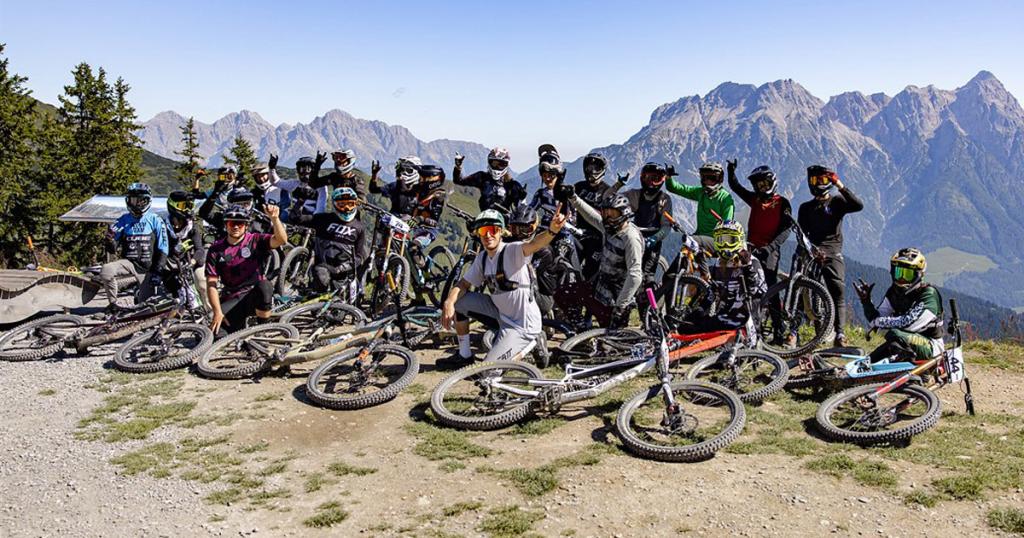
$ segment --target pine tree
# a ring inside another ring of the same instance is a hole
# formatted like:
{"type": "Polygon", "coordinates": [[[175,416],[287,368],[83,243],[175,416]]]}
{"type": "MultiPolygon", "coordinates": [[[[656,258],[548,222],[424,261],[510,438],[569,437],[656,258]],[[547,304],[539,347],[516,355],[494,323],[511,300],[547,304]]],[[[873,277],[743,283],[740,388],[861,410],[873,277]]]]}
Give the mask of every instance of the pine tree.
{"type": "Polygon", "coordinates": [[[31,96],[31,91],[22,86],[28,79],[8,71],[9,60],[2,55],[6,46],[0,42],[0,216],[0,267],[16,267],[27,261],[25,257],[27,253],[26,238],[37,231],[37,218],[33,209],[31,191],[38,185],[27,178],[36,167],[37,155],[32,141],[37,138],[39,130],[36,121],[36,101],[31,96]]]}
{"type": "Polygon", "coordinates": [[[251,144],[240,135],[234,139],[234,145],[229,151],[230,155],[224,157],[225,164],[235,165],[238,169],[239,177],[244,178],[246,182],[251,177],[252,169],[259,164],[251,144]]]}
{"type": "Polygon", "coordinates": [[[198,140],[194,125],[194,118],[190,116],[186,123],[179,128],[182,135],[181,140],[185,147],[180,151],[174,153],[183,157],[185,160],[177,165],[177,177],[179,181],[185,188],[192,188],[194,178],[199,165],[203,158],[198,152],[198,140]]]}

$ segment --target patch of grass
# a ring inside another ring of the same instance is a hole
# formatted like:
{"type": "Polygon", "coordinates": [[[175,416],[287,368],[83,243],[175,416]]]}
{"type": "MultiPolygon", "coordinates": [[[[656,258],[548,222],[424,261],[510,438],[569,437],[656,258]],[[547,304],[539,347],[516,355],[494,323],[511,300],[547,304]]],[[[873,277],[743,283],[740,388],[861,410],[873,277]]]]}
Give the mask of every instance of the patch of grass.
{"type": "Polygon", "coordinates": [[[469,511],[476,511],[483,507],[482,503],[474,501],[469,502],[461,502],[444,507],[440,513],[445,517],[454,517],[469,511]]]}
{"type": "Polygon", "coordinates": [[[256,396],[253,400],[255,402],[263,402],[275,400],[279,400],[282,398],[279,394],[271,392],[267,392],[269,393],[264,393],[256,396]]]}
{"type": "Polygon", "coordinates": [[[278,488],[278,489],[267,491],[266,490],[257,492],[249,495],[249,499],[252,504],[257,506],[265,504],[271,500],[291,497],[291,492],[286,488],[278,488]]]}
{"type": "Polygon", "coordinates": [[[259,441],[259,442],[246,445],[240,447],[238,451],[243,454],[248,454],[265,451],[269,448],[269,443],[265,441],[259,441]]]}
{"type": "Polygon", "coordinates": [[[975,500],[983,498],[983,493],[988,485],[988,481],[985,476],[978,474],[967,474],[965,475],[957,475],[936,480],[932,482],[932,486],[941,494],[952,499],[959,500],[975,500]]]}
{"type": "Polygon", "coordinates": [[[304,491],[307,493],[312,493],[320,490],[325,486],[336,483],[336,481],[326,476],[323,473],[315,472],[308,475],[304,483],[304,491]]]}
{"type": "Polygon", "coordinates": [[[337,462],[330,464],[327,468],[328,471],[336,476],[343,476],[350,475],[363,476],[375,473],[379,470],[378,469],[369,467],[363,467],[353,466],[343,462],[337,462]]]}
{"type": "Polygon", "coordinates": [[[595,465],[600,462],[600,449],[592,446],[572,455],[558,458],[547,464],[531,469],[520,468],[501,470],[488,467],[481,467],[478,471],[493,474],[506,481],[526,496],[531,497],[537,497],[555,489],[559,484],[558,474],[561,470],[577,466],[586,466],[595,465]]]}
{"type": "Polygon", "coordinates": [[[287,470],[288,466],[287,462],[278,461],[270,464],[265,467],[258,472],[259,475],[264,477],[282,473],[287,470]]]}
{"type": "Polygon", "coordinates": [[[349,517],[349,513],[342,509],[340,503],[336,502],[328,502],[322,504],[317,507],[317,513],[303,521],[304,526],[315,528],[324,528],[331,527],[340,523],[349,517]]]}
{"type": "Polygon", "coordinates": [[[422,422],[406,425],[406,431],[418,439],[413,449],[414,453],[433,461],[452,460],[463,460],[468,458],[489,456],[493,453],[492,449],[471,443],[469,434],[458,430],[441,428],[422,422]]]}
{"type": "Polygon", "coordinates": [[[916,490],[912,492],[904,495],[903,500],[906,505],[920,505],[929,508],[936,506],[939,501],[944,498],[940,495],[934,495],[921,490],[916,490]]]}
{"type": "Polygon", "coordinates": [[[427,387],[420,383],[413,383],[404,389],[405,393],[410,395],[417,401],[427,401],[430,399],[424,399],[429,393],[427,387]]]}
{"type": "Polygon", "coordinates": [[[226,516],[219,514],[215,514],[209,518],[208,521],[212,523],[214,523],[221,522],[226,520],[226,516]]]}
{"type": "Polygon", "coordinates": [[[39,397],[40,396],[52,396],[56,394],[56,390],[52,389],[45,389],[38,392],[39,397]]]}
{"type": "Polygon", "coordinates": [[[549,433],[562,425],[566,423],[565,419],[558,417],[545,417],[543,418],[535,417],[530,420],[517,424],[507,431],[500,435],[522,437],[543,435],[549,433]]]}
{"type": "Polygon", "coordinates": [[[811,439],[805,436],[774,434],[755,435],[752,439],[737,441],[725,448],[725,452],[750,455],[761,454],[782,454],[802,457],[816,453],[819,449],[818,445],[811,439]]]}
{"type": "Polygon", "coordinates": [[[145,439],[155,430],[166,425],[181,425],[190,419],[197,402],[174,400],[180,394],[184,383],[179,374],[171,376],[161,374],[135,376],[117,372],[100,378],[101,386],[109,389],[110,394],[103,399],[102,404],[91,410],[87,416],[80,420],[75,435],[80,440],[102,440],[108,442],[145,439]]]}
{"type": "Polygon", "coordinates": [[[230,505],[242,499],[244,495],[241,489],[236,487],[233,487],[214,492],[205,497],[206,501],[212,504],[230,505]]]}
{"type": "Polygon", "coordinates": [[[997,508],[989,510],[986,516],[986,520],[989,525],[994,528],[1005,532],[1024,535],[1024,511],[1014,508],[997,508]]]}
{"type": "Polygon", "coordinates": [[[517,506],[505,506],[490,510],[487,515],[481,522],[478,530],[493,538],[501,538],[522,536],[531,530],[535,523],[545,518],[543,512],[526,511],[517,506]]]}
{"type": "Polygon", "coordinates": [[[448,460],[441,464],[439,468],[444,472],[450,473],[466,468],[466,465],[458,461],[448,460]]]}
{"type": "Polygon", "coordinates": [[[176,451],[175,447],[170,443],[163,442],[149,445],[134,451],[127,452],[110,460],[111,463],[120,467],[122,473],[129,476],[160,469],[164,469],[174,458],[176,451]]]}
{"type": "Polygon", "coordinates": [[[849,476],[859,483],[872,487],[891,488],[896,486],[898,479],[894,471],[886,463],[864,459],[857,462],[845,454],[830,454],[805,463],[805,468],[840,478],[844,476],[849,476]]]}
{"type": "Polygon", "coordinates": [[[1024,373],[1024,346],[1010,342],[999,342],[991,340],[975,340],[965,344],[964,348],[966,360],[972,365],[982,365],[1013,372],[1024,373]]]}

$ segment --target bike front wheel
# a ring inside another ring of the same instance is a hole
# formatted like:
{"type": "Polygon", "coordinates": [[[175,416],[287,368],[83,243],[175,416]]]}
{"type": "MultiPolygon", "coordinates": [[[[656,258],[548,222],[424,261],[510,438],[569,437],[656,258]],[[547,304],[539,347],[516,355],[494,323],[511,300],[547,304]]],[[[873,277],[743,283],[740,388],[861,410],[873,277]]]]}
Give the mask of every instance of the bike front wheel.
{"type": "Polygon", "coordinates": [[[534,412],[534,397],[516,394],[498,385],[524,390],[536,390],[529,382],[541,378],[541,372],[529,363],[496,361],[476,364],[461,369],[453,373],[439,383],[431,395],[431,408],[435,416],[443,424],[453,427],[472,430],[493,430],[509,426],[522,420],[534,412]]]}
{"type": "Polygon", "coordinates": [[[201,357],[197,365],[198,371],[205,377],[213,379],[243,379],[264,371],[270,367],[272,361],[279,352],[283,352],[292,346],[299,335],[299,331],[292,324],[274,323],[255,326],[232,334],[213,344],[201,357]]]}
{"type": "Polygon", "coordinates": [[[744,429],[746,417],[742,401],[735,393],[721,386],[701,381],[681,381],[671,383],[670,388],[675,400],[675,406],[666,406],[662,385],[657,385],[639,393],[622,405],[616,419],[617,432],[628,449],[639,457],[666,462],[690,462],[706,460],[735,440],[744,429]]]}
{"type": "Polygon", "coordinates": [[[871,396],[885,383],[878,383],[850,388],[837,394],[823,402],[816,413],[815,420],[820,431],[831,440],[861,445],[882,444],[904,441],[933,427],[939,420],[941,413],[941,402],[933,391],[919,385],[910,383],[874,397],[871,396]]]}
{"type": "Polygon", "coordinates": [[[280,318],[280,322],[293,325],[304,335],[309,335],[321,322],[327,326],[354,326],[358,327],[364,325],[366,321],[366,316],[362,311],[354,306],[336,300],[326,304],[321,301],[295,307],[285,312],[280,318]]]}
{"type": "Polygon", "coordinates": [[[290,250],[281,263],[281,267],[276,282],[276,293],[283,296],[291,295],[309,286],[310,276],[309,271],[312,254],[307,247],[297,246],[290,250]]]}
{"type": "Polygon", "coordinates": [[[345,410],[361,409],[381,404],[393,399],[414,380],[419,370],[419,363],[415,353],[405,347],[394,345],[379,345],[372,349],[358,348],[347,350],[330,358],[314,370],[307,379],[306,394],[315,404],[332,409],[345,410]]]}
{"type": "Polygon", "coordinates": [[[598,329],[585,331],[565,340],[558,349],[561,356],[568,358],[573,364],[601,364],[631,357],[632,350],[635,346],[649,342],[651,338],[638,329],[598,329]]]}
{"type": "Polygon", "coordinates": [[[820,282],[801,276],[795,282],[783,281],[771,287],[761,300],[758,307],[760,324],[759,332],[764,342],[765,349],[784,358],[794,357],[810,353],[816,349],[832,335],[835,312],[835,306],[827,289],[820,282]]]}
{"type": "Polygon", "coordinates": [[[725,387],[733,391],[746,403],[759,403],[784,388],[789,378],[789,367],[783,360],[774,354],[751,350],[738,350],[731,364],[720,360],[721,355],[713,355],[697,361],[691,366],[686,375],[687,379],[708,381],[725,387]]]}
{"type": "Polygon", "coordinates": [[[431,249],[423,271],[423,287],[430,302],[437,307],[441,307],[445,297],[442,293],[449,275],[457,260],[447,247],[439,245],[431,249]]]}
{"type": "Polygon", "coordinates": [[[75,334],[87,320],[79,315],[59,314],[46,317],[19,325],[0,336],[0,360],[15,362],[38,360],[47,358],[62,350],[65,342],[75,334]]]}
{"type": "Polygon", "coordinates": [[[114,359],[114,366],[119,370],[132,373],[146,373],[166,371],[188,366],[212,344],[214,336],[211,330],[205,325],[190,323],[180,323],[161,330],[156,330],[142,334],[130,340],[118,349],[114,359]]]}

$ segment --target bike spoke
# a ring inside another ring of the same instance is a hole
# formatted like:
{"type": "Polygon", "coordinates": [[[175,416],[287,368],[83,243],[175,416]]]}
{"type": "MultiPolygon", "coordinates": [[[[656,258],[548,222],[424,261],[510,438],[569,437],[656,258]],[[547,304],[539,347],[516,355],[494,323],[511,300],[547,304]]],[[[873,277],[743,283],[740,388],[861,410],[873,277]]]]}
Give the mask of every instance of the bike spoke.
{"type": "Polygon", "coordinates": [[[866,396],[845,402],[834,410],[830,418],[832,423],[841,428],[849,431],[872,432],[889,430],[903,427],[903,423],[909,422],[919,419],[927,409],[926,405],[921,401],[898,392],[891,392],[878,397],[875,403],[866,396]]]}
{"type": "Polygon", "coordinates": [[[659,397],[652,398],[641,404],[631,417],[631,429],[645,442],[661,446],[687,446],[703,442],[713,438],[722,433],[731,421],[730,411],[723,401],[709,393],[684,390],[678,390],[673,393],[679,409],[671,411],[667,409],[663,398],[659,397]]]}
{"type": "MultiPolygon", "coordinates": [[[[476,417],[493,415],[519,406],[534,399],[517,395],[492,386],[488,381],[475,376],[461,380],[451,387],[445,394],[443,403],[445,408],[452,413],[464,417],[476,417]]],[[[528,388],[529,375],[524,372],[516,370],[488,370],[485,375],[502,374],[494,381],[499,381],[506,386],[528,388]]]]}

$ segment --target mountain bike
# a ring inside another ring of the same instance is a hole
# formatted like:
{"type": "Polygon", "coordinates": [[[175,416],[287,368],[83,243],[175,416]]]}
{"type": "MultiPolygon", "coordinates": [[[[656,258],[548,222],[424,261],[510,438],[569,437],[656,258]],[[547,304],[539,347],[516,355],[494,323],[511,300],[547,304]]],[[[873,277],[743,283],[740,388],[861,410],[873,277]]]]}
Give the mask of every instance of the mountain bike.
{"type": "MultiPolygon", "coordinates": [[[[789,378],[789,366],[775,354],[758,349],[757,325],[752,315],[741,328],[692,333],[668,332],[667,337],[669,370],[675,375],[685,375],[687,379],[711,381],[732,390],[746,403],[758,403],[784,388],[789,378]],[[684,364],[684,359],[705,356],[690,364],[684,364]]],[[[585,364],[597,361],[621,360],[627,356],[632,347],[646,338],[643,332],[628,328],[619,330],[597,329],[587,331],[565,341],[556,354],[556,358],[585,364]]],[[[708,290],[708,283],[688,274],[681,282],[698,290],[696,297],[702,299],[708,290]]]]}
{"type": "Polygon", "coordinates": [[[760,332],[766,349],[785,358],[794,357],[808,353],[832,336],[834,318],[837,308],[822,280],[822,265],[813,255],[817,250],[798,226],[793,226],[798,245],[793,256],[789,273],[779,273],[779,281],[768,290],[758,306],[761,321],[760,332]]]}
{"type": "Polygon", "coordinates": [[[695,461],[707,459],[738,437],[745,424],[745,410],[739,397],[724,387],[703,381],[674,381],[668,367],[669,355],[665,325],[659,313],[652,289],[647,289],[649,305],[645,319],[645,339],[630,347],[630,357],[594,366],[578,366],[569,362],[561,379],[545,378],[537,368],[524,362],[500,361],[477,364],[461,369],[440,382],[431,395],[431,410],[442,424],[463,429],[489,430],[507,427],[541,411],[557,413],[563,405],[593,398],[652,369],[656,370],[660,383],[635,395],[622,405],[616,418],[616,430],[628,449],[642,457],[663,461],[695,461]]]}
{"type": "Polygon", "coordinates": [[[363,202],[361,206],[377,216],[371,242],[374,246],[371,251],[367,270],[363,272],[361,287],[364,291],[368,285],[372,288],[367,302],[366,311],[372,318],[384,314],[386,309],[394,305],[404,305],[410,294],[410,267],[405,255],[411,227],[405,220],[369,202],[363,202]]]}
{"type": "Polygon", "coordinates": [[[935,426],[941,415],[941,403],[934,391],[947,385],[958,383],[963,385],[965,404],[969,414],[974,415],[974,403],[969,380],[966,376],[962,347],[962,334],[955,300],[950,300],[951,319],[948,330],[953,337],[952,346],[929,360],[919,364],[907,364],[910,369],[892,381],[853,387],[837,394],[824,401],[817,410],[815,420],[819,430],[831,440],[865,445],[905,441],[935,426]]]}
{"type": "Polygon", "coordinates": [[[440,307],[444,298],[442,294],[444,285],[452,268],[456,262],[455,258],[448,248],[442,245],[435,245],[427,253],[423,252],[429,246],[430,234],[426,229],[412,228],[411,239],[406,253],[406,257],[410,270],[410,281],[412,294],[418,299],[423,299],[436,307],[440,307]]]}
{"type": "Polygon", "coordinates": [[[278,295],[287,296],[308,288],[312,277],[311,270],[314,263],[314,257],[309,244],[313,234],[312,228],[294,225],[286,225],[290,236],[298,239],[284,257],[280,265],[280,271],[277,277],[275,290],[278,295]]]}
{"type": "MultiPolygon", "coordinates": [[[[442,302],[447,298],[452,288],[458,284],[467,266],[473,263],[481,247],[478,237],[471,231],[465,238],[459,256],[454,264],[449,271],[444,284],[440,297],[442,302]]],[[[451,213],[465,221],[467,227],[472,223],[475,218],[466,212],[452,205],[446,205],[446,207],[451,213]]]]}
{"type": "Polygon", "coordinates": [[[684,239],[677,257],[676,270],[674,274],[664,271],[672,282],[663,282],[662,287],[667,287],[667,291],[663,292],[667,299],[665,303],[665,311],[669,316],[678,317],[681,311],[689,308],[694,300],[699,289],[691,283],[693,278],[708,280],[708,275],[702,273],[700,261],[709,255],[704,252],[695,251],[687,246],[685,239],[687,235],[681,226],[668,211],[664,211],[663,215],[674,230],[682,235],[684,239]]]}

